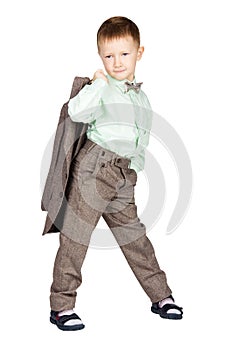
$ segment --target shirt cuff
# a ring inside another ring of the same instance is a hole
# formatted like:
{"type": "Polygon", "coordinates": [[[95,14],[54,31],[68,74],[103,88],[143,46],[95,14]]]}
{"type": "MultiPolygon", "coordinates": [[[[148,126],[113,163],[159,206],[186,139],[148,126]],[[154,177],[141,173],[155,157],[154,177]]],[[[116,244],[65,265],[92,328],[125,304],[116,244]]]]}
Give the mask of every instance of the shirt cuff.
{"type": "Polygon", "coordinates": [[[136,171],[136,173],[137,173],[142,170],[142,169],[137,166],[136,165],[135,163],[131,162],[130,167],[130,169],[132,169],[136,171]]]}
{"type": "Polygon", "coordinates": [[[101,88],[107,85],[108,84],[104,79],[100,78],[96,78],[93,82],[92,80],[91,86],[95,87],[96,88],[101,88]]]}

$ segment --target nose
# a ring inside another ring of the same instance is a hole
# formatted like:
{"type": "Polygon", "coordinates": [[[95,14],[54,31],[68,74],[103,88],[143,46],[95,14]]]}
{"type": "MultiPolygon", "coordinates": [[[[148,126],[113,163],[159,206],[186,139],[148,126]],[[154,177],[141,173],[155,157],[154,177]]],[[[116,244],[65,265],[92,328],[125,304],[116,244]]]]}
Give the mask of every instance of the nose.
{"type": "Polygon", "coordinates": [[[117,67],[121,67],[121,60],[119,56],[115,56],[114,61],[114,65],[117,69],[117,67]]]}

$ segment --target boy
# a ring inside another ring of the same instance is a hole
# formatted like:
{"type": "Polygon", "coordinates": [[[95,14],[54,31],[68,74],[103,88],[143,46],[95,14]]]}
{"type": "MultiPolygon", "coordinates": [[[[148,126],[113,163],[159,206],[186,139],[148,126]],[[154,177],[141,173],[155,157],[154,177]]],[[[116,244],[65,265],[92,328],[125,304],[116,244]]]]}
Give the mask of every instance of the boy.
{"type": "Polygon", "coordinates": [[[66,195],[68,205],[65,212],[60,235],[60,246],[56,257],[50,298],[51,308],[50,321],[63,330],[77,330],[85,327],[79,316],[73,310],[76,297],[76,290],[81,284],[81,269],[92,233],[102,215],[111,230],[137,279],[151,300],[152,304],[151,311],[166,319],[182,319],[182,309],[176,305],[167,284],[165,273],[161,270],[156,259],[152,245],[146,235],[146,229],[137,216],[137,209],[134,198],[134,189],[137,179],[137,174],[144,166],[145,148],[148,144],[151,125],[152,112],[148,99],[141,89],[141,84],[135,84],[135,70],[137,61],[141,59],[144,49],[140,44],[140,35],[137,26],[130,19],[123,17],[114,17],[105,21],[98,30],[97,37],[98,52],[102,60],[107,76],[101,69],[95,72],[91,84],[87,85],[74,97],[69,101],[68,110],[70,118],[75,122],[88,123],[87,139],[81,150],[73,160],[70,180],[74,184],[66,195]]]}

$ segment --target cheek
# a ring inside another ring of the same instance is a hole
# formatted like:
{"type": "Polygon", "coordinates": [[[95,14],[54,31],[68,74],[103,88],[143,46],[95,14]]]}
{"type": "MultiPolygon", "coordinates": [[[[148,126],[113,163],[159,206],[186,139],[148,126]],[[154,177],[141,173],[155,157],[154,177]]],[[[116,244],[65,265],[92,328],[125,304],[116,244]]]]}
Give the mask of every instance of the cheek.
{"type": "Polygon", "coordinates": [[[131,65],[135,65],[135,64],[137,60],[137,55],[135,54],[133,54],[127,57],[128,59],[128,63],[131,65]]]}
{"type": "Polygon", "coordinates": [[[137,57],[135,57],[131,59],[130,62],[131,67],[135,67],[137,61],[137,57]]]}
{"type": "Polygon", "coordinates": [[[111,61],[103,61],[103,62],[105,69],[107,69],[111,67],[111,61]]]}

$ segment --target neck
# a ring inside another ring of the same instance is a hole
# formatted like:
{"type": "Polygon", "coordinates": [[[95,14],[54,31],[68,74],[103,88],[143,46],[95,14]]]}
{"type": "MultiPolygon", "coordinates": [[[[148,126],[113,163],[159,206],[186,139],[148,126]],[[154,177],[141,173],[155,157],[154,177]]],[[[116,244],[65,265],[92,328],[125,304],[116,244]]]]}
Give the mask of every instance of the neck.
{"type": "Polygon", "coordinates": [[[135,75],[133,79],[134,80],[122,79],[124,80],[119,80],[115,78],[108,74],[107,76],[109,79],[110,80],[116,83],[122,83],[123,81],[123,83],[127,81],[131,82],[135,82],[135,75]]]}

